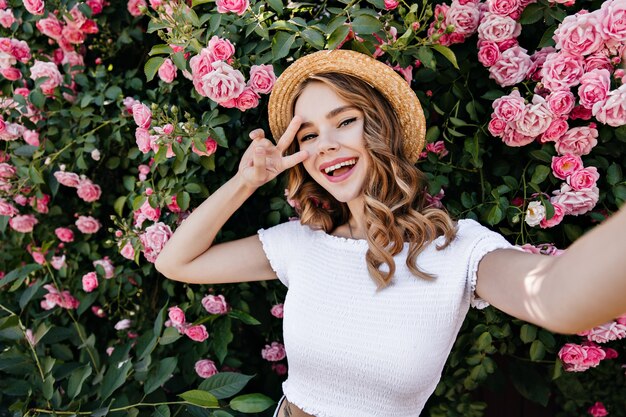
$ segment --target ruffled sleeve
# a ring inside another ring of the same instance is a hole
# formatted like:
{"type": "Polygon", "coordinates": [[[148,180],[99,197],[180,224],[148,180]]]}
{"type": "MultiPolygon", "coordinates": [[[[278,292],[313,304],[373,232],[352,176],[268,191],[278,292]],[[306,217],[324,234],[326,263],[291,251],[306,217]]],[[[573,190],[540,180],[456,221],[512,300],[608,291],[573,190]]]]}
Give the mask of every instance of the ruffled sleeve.
{"type": "Polygon", "coordinates": [[[458,237],[467,243],[464,246],[466,257],[464,260],[466,263],[466,279],[470,300],[470,306],[475,308],[482,309],[490,305],[489,303],[477,296],[475,292],[477,283],[477,273],[480,261],[488,253],[498,249],[513,249],[522,250],[507,241],[503,236],[485,227],[473,220],[468,219],[458,221],[458,237]]]}
{"type": "Polygon", "coordinates": [[[310,231],[309,227],[301,224],[299,220],[294,220],[266,229],[258,229],[258,235],[263,247],[265,254],[278,278],[285,286],[289,287],[289,271],[294,259],[301,256],[306,240],[307,231],[310,231]]]}

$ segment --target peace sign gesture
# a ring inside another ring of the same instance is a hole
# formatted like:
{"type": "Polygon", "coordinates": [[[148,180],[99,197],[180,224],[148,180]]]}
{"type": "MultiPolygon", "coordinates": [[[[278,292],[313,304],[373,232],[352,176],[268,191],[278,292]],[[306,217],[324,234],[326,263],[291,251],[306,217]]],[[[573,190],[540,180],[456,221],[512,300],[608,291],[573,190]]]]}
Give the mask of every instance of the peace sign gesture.
{"type": "Polygon", "coordinates": [[[252,188],[257,188],[270,181],[287,169],[294,166],[308,158],[308,152],[304,151],[299,151],[291,155],[283,156],[285,151],[293,141],[302,122],[302,120],[299,116],[295,116],[291,121],[286,130],[276,145],[266,138],[262,129],[256,129],[249,134],[252,142],[244,154],[239,165],[239,172],[244,184],[252,188]]]}

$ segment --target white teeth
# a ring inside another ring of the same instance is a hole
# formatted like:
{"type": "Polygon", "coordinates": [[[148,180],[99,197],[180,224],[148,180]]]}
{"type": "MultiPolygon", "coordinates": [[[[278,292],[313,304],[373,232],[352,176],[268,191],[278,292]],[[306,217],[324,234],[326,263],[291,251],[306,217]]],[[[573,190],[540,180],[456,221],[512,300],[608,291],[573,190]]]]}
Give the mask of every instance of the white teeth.
{"type": "Polygon", "coordinates": [[[325,173],[328,174],[337,169],[338,169],[343,166],[353,165],[356,164],[356,159],[352,159],[340,163],[333,166],[328,167],[324,169],[325,173]]]}

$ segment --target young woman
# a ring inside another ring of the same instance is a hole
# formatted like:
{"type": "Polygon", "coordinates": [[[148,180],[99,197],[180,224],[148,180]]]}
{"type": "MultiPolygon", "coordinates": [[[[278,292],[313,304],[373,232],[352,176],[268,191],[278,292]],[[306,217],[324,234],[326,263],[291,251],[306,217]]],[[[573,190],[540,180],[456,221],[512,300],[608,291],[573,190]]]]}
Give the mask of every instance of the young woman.
{"type": "Polygon", "coordinates": [[[180,226],[156,260],[156,268],[169,278],[190,283],[210,284],[277,279],[289,287],[284,306],[284,338],[289,364],[289,376],[283,385],[284,395],[274,416],[360,417],[369,416],[418,416],[436,385],[449,352],[470,305],[482,308],[489,303],[513,316],[557,332],[572,333],[603,323],[626,312],[626,213],[623,209],[572,245],[562,256],[555,258],[518,251],[502,237],[471,220],[454,221],[443,211],[427,207],[424,198],[425,177],[414,165],[424,144],[424,118],[418,99],[405,81],[386,65],[358,52],[320,51],[297,60],[277,80],[269,102],[270,127],[278,142],[274,145],[260,128],[249,133],[252,141],[242,158],[238,173],[197,208],[180,226]],[[215,235],[237,208],[258,188],[288,169],[289,198],[294,201],[301,220],[281,224],[250,237],[212,246],[215,235]]]}

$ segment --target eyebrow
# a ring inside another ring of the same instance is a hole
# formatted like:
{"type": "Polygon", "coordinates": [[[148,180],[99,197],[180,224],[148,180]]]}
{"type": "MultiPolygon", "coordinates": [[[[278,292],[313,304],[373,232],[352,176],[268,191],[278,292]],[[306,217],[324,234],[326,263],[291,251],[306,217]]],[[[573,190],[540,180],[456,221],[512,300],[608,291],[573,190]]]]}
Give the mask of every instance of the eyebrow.
{"type": "MultiPolygon", "coordinates": [[[[355,106],[351,105],[345,105],[347,106],[342,106],[332,110],[326,115],[326,119],[331,119],[341,113],[350,110],[357,110],[359,109],[355,106]]],[[[299,128],[297,133],[306,128],[312,126],[312,122],[303,122],[299,128]]]]}

